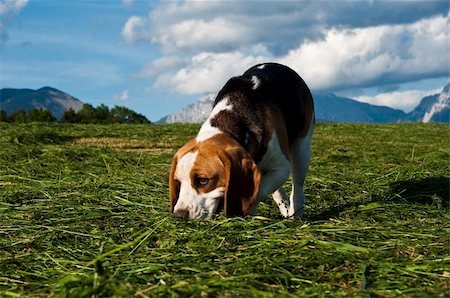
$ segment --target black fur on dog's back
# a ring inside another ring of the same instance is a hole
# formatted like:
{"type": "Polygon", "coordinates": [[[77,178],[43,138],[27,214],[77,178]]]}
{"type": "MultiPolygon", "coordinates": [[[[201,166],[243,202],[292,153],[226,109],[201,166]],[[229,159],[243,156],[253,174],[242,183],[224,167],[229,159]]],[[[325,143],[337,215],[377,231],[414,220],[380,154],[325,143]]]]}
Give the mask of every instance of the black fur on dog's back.
{"type": "Polygon", "coordinates": [[[231,135],[236,139],[250,152],[255,152],[256,161],[265,153],[267,144],[271,137],[268,133],[272,131],[271,124],[265,117],[269,109],[276,109],[280,111],[284,119],[289,145],[298,138],[306,136],[310,124],[314,114],[313,100],[310,90],[302,79],[295,71],[284,65],[273,63],[266,63],[257,65],[249,69],[241,76],[231,78],[220,91],[215,99],[214,106],[226,98],[234,109],[222,111],[211,120],[210,124],[231,135]]]}

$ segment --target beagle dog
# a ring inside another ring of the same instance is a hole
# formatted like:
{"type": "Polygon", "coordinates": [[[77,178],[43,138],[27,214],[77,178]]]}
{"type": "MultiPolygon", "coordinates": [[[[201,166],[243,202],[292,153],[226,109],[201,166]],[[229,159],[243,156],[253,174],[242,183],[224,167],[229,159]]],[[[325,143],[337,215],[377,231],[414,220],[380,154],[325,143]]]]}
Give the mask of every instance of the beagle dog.
{"type": "Polygon", "coordinates": [[[200,129],[196,137],[183,146],[174,156],[169,177],[170,201],[173,214],[178,217],[186,219],[209,219],[223,209],[226,216],[243,216],[256,213],[259,202],[271,194],[278,206],[281,214],[287,218],[299,218],[303,215],[304,193],[303,187],[310,160],[310,148],[315,122],[313,99],[310,90],[298,74],[287,66],[274,63],[263,63],[250,68],[241,76],[231,78],[217,95],[211,113],[200,129]],[[282,186],[292,172],[292,192],[289,198],[282,186]]]}

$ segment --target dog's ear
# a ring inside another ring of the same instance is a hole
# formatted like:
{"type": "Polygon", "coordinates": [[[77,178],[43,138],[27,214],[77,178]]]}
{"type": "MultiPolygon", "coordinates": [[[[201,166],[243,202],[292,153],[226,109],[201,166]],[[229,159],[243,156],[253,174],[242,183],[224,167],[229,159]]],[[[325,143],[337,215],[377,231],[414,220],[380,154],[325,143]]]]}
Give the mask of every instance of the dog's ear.
{"type": "Polygon", "coordinates": [[[180,190],[180,182],[175,179],[175,173],[178,162],[178,154],[175,154],[173,158],[172,163],[171,169],[169,175],[169,195],[171,208],[171,212],[174,212],[173,211],[178,199],[180,190]]]}
{"type": "Polygon", "coordinates": [[[175,206],[178,200],[180,189],[180,181],[176,180],[176,177],[175,177],[178,160],[185,154],[189,152],[194,150],[197,144],[196,140],[193,139],[187,143],[177,151],[173,158],[171,168],[169,175],[169,195],[171,207],[171,211],[173,212],[175,206]]]}
{"type": "Polygon", "coordinates": [[[221,159],[225,167],[225,174],[226,184],[224,198],[224,211],[226,216],[244,216],[248,214],[251,206],[255,201],[257,196],[262,175],[256,164],[246,151],[242,148],[235,148],[227,152],[221,159]]]}

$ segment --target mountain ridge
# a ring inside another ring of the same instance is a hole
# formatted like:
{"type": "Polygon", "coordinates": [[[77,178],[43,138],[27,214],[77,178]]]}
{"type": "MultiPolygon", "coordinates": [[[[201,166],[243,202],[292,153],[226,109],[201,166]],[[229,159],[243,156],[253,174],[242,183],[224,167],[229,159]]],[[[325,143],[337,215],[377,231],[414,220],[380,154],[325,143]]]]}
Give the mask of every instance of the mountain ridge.
{"type": "Polygon", "coordinates": [[[211,93],[200,97],[197,101],[183,108],[181,111],[170,114],[160,119],[156,123],[160,124],[167,123],[200,123],[205,121],[209,114],[215,99],[215,94],[211,93]]]}
{"type": "MultiPolygon", "coordinates": [[[[374,105],[367,103],[360,102],[351,98],[339,96],[333,93],[317,92],[313,92],[315,103],[316,118],[320,121],[331,122],[370,123],[418,122],[450,122],[450,83],[443,88],[442,92],[431,96],[424,97],[413,111],[406,113],[404,111],[384,106],[374,105]]],[[[160,119],[157,123],[201,123],[205,121],[211,110],[215,98],[214,94],[209,94],[201,97],[195,102],[183,108],[181,111],[170,114],[160,119]]]]}
{"type": "Polygon", "coordinates": [[[385,106],[379,106],[361,102],[355,100],[350,98],[339,96],[333,93],[314,92],[313,95],[315,102],[316,119],[333,122],[347,122],[354,123],[363,122],[376,123],[399,122],[399,119],[404,118],[406,114],[402,111],[385,106]]]}

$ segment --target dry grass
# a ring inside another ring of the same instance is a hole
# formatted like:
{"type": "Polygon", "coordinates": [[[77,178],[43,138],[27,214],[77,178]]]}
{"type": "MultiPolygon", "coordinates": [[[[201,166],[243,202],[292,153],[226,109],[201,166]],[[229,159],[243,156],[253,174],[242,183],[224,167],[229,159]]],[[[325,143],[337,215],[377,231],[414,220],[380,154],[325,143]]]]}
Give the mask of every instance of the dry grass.
{"type": "Polygon", "coordinates": [[[81,147],[86,146],[96,147],[101,148],[131,153],[140,153],[159,154],[164,152],[168,150],[168,149],[172,149],[170,145],[166,143],[153,143],[149,141],[140,140],[132,139],[118,138],[105,137],[101,138],[84,138],[76,139],[73,144],[81,147]]]}

